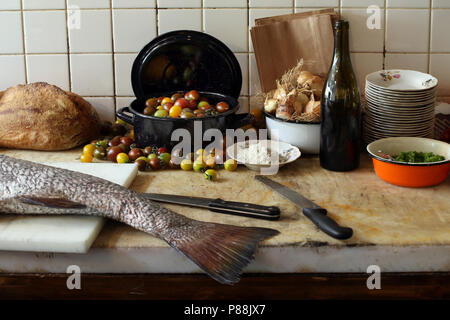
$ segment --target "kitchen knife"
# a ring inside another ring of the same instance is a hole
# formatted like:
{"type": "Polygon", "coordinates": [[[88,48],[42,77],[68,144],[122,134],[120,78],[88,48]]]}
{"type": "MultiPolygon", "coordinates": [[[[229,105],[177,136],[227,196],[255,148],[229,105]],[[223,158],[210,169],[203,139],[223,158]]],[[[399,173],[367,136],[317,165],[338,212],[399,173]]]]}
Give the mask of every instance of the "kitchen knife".
{"type": "Polygon", "coordinates": [[[310,200],[295,192],[287,187],[280,184],[264,176],[256,175],[255,178],[269,187],[282,195],[298,206],[302,208],[303,214],[307,217],[321,230],[332,237],[341,240],[350,238],[354,232],[351,228],[339,226],[334,220],[327,216],[327,210],[320,207],[310,200]]]}
{"type": "Polygon", "coordinates": [[[148,193],[142,193],[142,195],[151,200],[161,202],[191,206],[193,207],[206,208],[214,212],[237,215],[247,217],[269,220],[278,220],[280,217],[280,211],[278,207],[272,206],[265,206],[247,203],[228,201],[223,200],[219,198],[215,199],[196,197],[164,194],[148,193]]]}

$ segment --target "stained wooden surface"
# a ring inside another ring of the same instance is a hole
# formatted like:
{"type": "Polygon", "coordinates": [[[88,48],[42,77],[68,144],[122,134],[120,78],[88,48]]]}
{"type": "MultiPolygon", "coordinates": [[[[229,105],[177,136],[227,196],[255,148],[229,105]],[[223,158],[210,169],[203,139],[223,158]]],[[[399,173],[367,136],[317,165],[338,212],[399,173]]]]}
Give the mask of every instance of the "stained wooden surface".
{"type": "Polygon", "coordinates": [[[381,273],[381,290],[369,290],[366,285],[368,274],[319,274],[245,275],[239,283],[233,286],[222,285],[203,275],[105,275],[81,274],[81,290],[68,290],[66,284],[68,275],[57,274],[49,275],[32,275],[4,274],[0,275],[0,299],[116,299],[187,300],[201,300],[205,299],[224,300],[288,300],[311,299],[450,299],[450,273],[385,274],[381,273]]]}
{"type": "MultiPolygon", "coordinates": [[[[268,205],[277,205],[281,208],[282,216],[279,221],[266,221],[214,213],[204,209],[198,209],[174,205],[165,205],[181,214],[199,220],[247,226],[257,226],[278,229],[281,234],[263,243],[267,246],[303,245],[312,241],[334,245],[363,244],[392,245],[450,244],[450,177],[439,186],[428,188],[404,188],[388,184],[375,175],[371,162],[367,155],[363,155],[360,168],[354,171],[345,173],[331,172],[320,168],[318,157],[302,157],[295,162],[284,167],[272,178],[295,190],[328,209],[329,215],[339,223],[354,229],[354,237],[345,241],[335,240],[317,229],[312,222],[303,216],[300,209],[281,196],[254,179],[256,173],[240,166],[236,172],[218,171],[219,179],[215,182],[206,181],[199,173],[176,170],[163,170],[155,172],[140,173],[130,188],[140,192],[153,192],[205,197],[221,197],[226,200],[242,201],[268,205]]],[[[93,246],[110,248],[149,247],[166,247],[166,243],[159,239],[137,231],[123,224],[109,223],[101,233],[93,246]]],[[[35,161],[78,161],[81,150],[73,150],[65,152],[41,152],[10,150],[0,150],[4,154],[35,161]]]]}

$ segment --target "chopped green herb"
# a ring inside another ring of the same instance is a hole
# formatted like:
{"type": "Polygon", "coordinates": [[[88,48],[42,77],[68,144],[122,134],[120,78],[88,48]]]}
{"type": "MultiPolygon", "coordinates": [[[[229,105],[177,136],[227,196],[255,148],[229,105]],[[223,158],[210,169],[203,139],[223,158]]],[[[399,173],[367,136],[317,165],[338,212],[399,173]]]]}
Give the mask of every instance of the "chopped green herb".
{"type": "Polygon", "coordinates": [[[402,152],[398,155],[393,157],[395,161],[413,163],[423,163],[436,162],[445,160],[444,156],[439,155],[435,155],[435,154],[431,152],[427,153],[421,152],[412,151],[408,152],[402,152]]]}

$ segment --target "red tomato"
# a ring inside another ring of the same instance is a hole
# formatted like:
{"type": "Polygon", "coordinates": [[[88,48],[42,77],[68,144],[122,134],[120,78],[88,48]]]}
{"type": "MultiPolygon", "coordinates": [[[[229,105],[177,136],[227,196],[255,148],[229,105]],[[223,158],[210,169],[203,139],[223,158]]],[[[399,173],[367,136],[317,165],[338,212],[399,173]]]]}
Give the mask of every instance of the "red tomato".
{"type": "Polygon", "coordinates": [[[159,148],[157,152],[159,156],[161,153],[169,153],[168,149],[164,147],[160,147],[162,148],[159,148]]]}
{"type": "Polygon", "coordinates": [[[192,91],[187,92],[184,97],[189,101],[193,100],[197,100],[201,97],[200,96],[199,92],[195,90],[190,90],[192,91]]]}
{"type": "Polygon", "coordinates": [[[220,102],[216,105],[216,109],[219,113],[223,113],[229,110],[229,105],[225,102],[220,102]]]}
{"type": "Polygon", "coordinates": [[[182,108],[188,108],[190,106],[188,101],[187,100],[183,98],[180,98],[175,101],[174,106],[178,106],[177,105],[181,107],[182,108]]]}
{"type": "Polygon", "coordinates": [[[171,103],[167,102],[169,103],[162,104],[163,109],[169,112],[171,108],[173,105],[173,103],[169,102],[171,103]]]}
{"type": "Polygon", "coordinates": [[[130,146],[133,142],[133,139],[129,138],[131,137],[124,136],[120,138],[120,143],[126,145],[126,146],[130,146]]]}

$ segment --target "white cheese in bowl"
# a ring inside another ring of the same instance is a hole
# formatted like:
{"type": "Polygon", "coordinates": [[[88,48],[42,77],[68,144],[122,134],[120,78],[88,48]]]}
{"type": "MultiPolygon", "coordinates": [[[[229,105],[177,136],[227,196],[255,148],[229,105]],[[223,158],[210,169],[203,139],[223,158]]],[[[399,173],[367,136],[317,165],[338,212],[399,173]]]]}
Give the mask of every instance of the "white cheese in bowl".
{"type": "Polygon", "coordinates": [[[243,163],[258,164],[265,164],[267,165],[273,163],[278,163],[284,160],[277,151],[267,147],[268,143],[254,143],[250,142],[247,148],[238,149],[236,156],[238,161],[243,163]]]}

